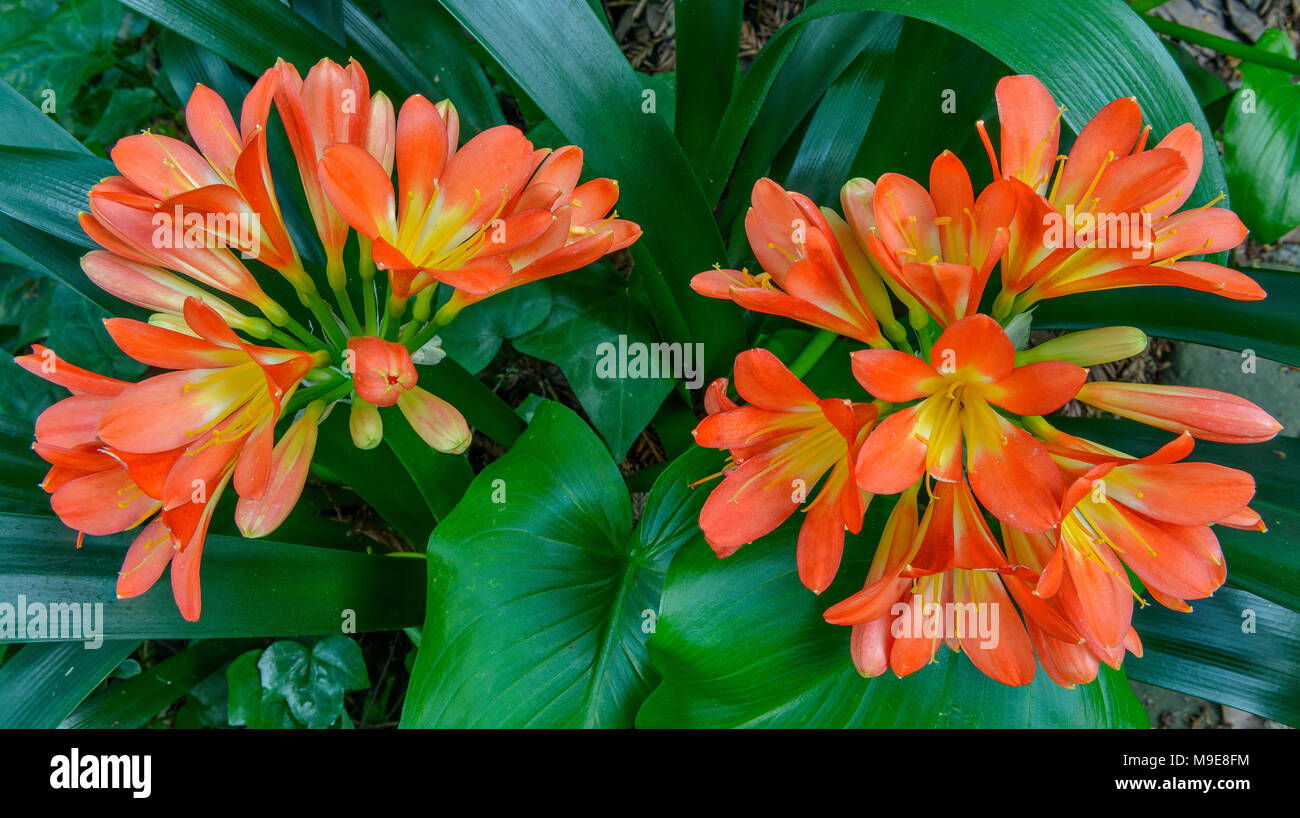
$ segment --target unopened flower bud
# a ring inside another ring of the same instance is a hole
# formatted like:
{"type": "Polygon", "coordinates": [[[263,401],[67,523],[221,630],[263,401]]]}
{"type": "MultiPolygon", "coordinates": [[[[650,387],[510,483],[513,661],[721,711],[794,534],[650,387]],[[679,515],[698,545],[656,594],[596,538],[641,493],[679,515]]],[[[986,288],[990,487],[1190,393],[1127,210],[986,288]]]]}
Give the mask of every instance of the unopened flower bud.
{"type": "Polygon", "coordinates": [[[382,442],[383,432],[382,419],[378,410],[375,406],[366,402],[358,395],[353,395],[349,419],[349,428],[354,445],[359,449],[366,450],[373,449],[382,442]]]}
{"type": "Polygon", "coordinates": [[[1148,340],[1146,334],[1134,327],[1115,326],[1073,332],[1049,340],[1032,348],[1016,353],[1017,366],[1044,361],[1062,361],[1086,367],[1125,359],[1139,354],[1146,349],[1148,340]]]}
{"type": "Polygon", "coordinates": [[[383,407],[395,405],[400,394],[415,387],[418,375],[409,353],[403,345],[372,336],[351,338],[348,342],[348,362],[356,391],[367,403],[383,407]]]}

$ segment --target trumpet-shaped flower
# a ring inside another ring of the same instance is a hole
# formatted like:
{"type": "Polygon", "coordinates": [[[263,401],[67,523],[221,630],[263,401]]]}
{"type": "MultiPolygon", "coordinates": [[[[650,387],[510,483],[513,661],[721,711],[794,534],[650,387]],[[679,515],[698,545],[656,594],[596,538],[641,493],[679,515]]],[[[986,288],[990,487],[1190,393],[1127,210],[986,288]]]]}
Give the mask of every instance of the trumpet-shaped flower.
{"type": "Polygon", "coordinates": [[[350,227],[325,195],[318,164],[331,145],[349,145],[366,152],[377,162],[391,170],[395,128],[391,102],[382,93],[371,96],[367,77],[359,62],[351,59],[346,68],[328,59],[322,59],[311,68],[304,80],[292,64],[280,59],[270,71],[277,78],[275,100],[291,144],[310,211],[327,256],[327,272],[333,285],[341,286],[344,272],[342,254],[350,227]]]}
{"type": "Polygon", "coordinates": [[[842,193],[846,214],[855,234],[866,239],[868,250],[890,276],[945,327],[976,312],[988,277],[1003,254],[1009,240],[1008,225],[1017,210],[1012,185],[997,180],[975,197],[969,175],[960,160],[950,152],[943,152],[931,166],[929,191],[908,177],[893,173],[884,174],[873,188],[859,180],[852,180],[842,193]]]}
{"type": "Polygon", "coordinates": [[[916,523],[918,484],[904,491],[886,525],[863,590],[825,611],[828,623],[853,625],[852,652],[857,669],[865,676],[881,675],[888,666],[901,678],[932,662],[941,643],[965,652],[980,671],[1007,685],[1022,685],[1031,682],[1035,672],[1032,646],[1024,625],[1008,597],[1001,573],[1020,570],[1009,564],[983,519],[965,483],[940,483],[920,525],[916,523]],[[976,620],[983,611],[984,633],[976,620]]]}
{"type": "Polygon", "coordinates": [[[888,347],[867,295],[873,288],[880,291],[880,284],[865,263],[852,264],[826,215],[802,194],[787,192],[770,179],[761,179],[753,185],[752,206],[745,217],[745,228],[751,247],[763,270],[757,277],[744,270],[717,269],[696,274],[690,285],[696,292],[712,298],[729,299],[752,311],[783,316],[851,337],[875,347],[888,347]]]}
{"type": "Polygon", "coordinates": [[[857,463],[857,484],[865,491],[884,494],[899,492],[927,474],[938,480],[953,483],[963,480],[962,445],[967,448],[966,475],[979,500],[998,518],[1024,531],[1043,531],[1057,524],[1062,486],[1060,475],[1041,443],[993,410],[994,405],[1020,415],[1040,415],[1057,409],[1076,395],[1087,373],[1073,364],[1051,361],[1016,367],[1014,348],[1003,330],[989,317],[976,314],[949,325],[933,346],[930,363],[896,350],[863,350],[852,354],[853,376],[875,397],[895,404],[924,399],[885,418],[866,440],[857,463]]]}
{"type": "Polygon", "coordinates": [[[54,510],[66,524],[84,534],[103,535],[135,528],[158,511],[160,516],[142,532],[128,553],[119,582],[119,596],[134,596],[148,589],[171,560],[173,588],[179,609],[187,619],[196,620],[200,613],[199,561],[208,524],[224,487],[231,481],[242,498],[262,499],[274,481],[277,488],[285,488],[274,463],[273,432],[282,405],[315,361],[305,352],[249,345],[239,339],[217,312],[191,297],[182,305],[188,334],[122,318],[107,319],[105,326],[115,343],[132,358],[150,366],[174,370],[134,384],[102,377],[65,363],[42,348],[17,360],[30,371],[73,390],[73,396],[48,408],[37,425],[37,452],[54,466],[46,480],[54,510]]]}
{"type": "Polygon", "coordinates": [[[1150,129],[1142,127],[1140,107],[1134,98],[1115,99],[1087,123],[1053,176],[1059,138],[1059,109],[1042,83],[1030,75],[1002,78],[996,91],[1001,127],[1001,163],[980,125],[995,176],[1011,179],[1018,205],[1002,270],[1002,291],[994,308],[997,317],[1023,310],[1041,299],[1088,291],[1147,285],[1177,286],[1212,292],[1238,300],[1257,300],[1266,295],[1250,277],[1219,265],[1187,258],[1234,248],[1245,239],[1246,229],[1232,211],[1208,206],[1178,211],[1192,193],[1202,167],[1202,137],[1191,123],[1174,129],[1152,149],[1145,148],[1150,129]]]}
{"type": "Polygon", "coordinates": [[[845,530],[860,531],[867,500],[853,482],[855,453],[876,419],[877,409],[873,404],[818,398],[769,351],[756,349],[741,353],[735,361],[735,389],[750,405],[738,406],[725,397],[726,381],[713,383],[709,401],[716,409],[693,430],[698,445],[729,450],[731,463],[702,508],[700,522],[707,541],[720,558],[729,556],[742,546],[774,530],[800,507],[824,475],[825,483],[808,507],[799,534],[797,556],[800,578],[806,586],[818,593],[828,587],[840,564],[845,530]]]}
{"type": "MultiPolygon", "coordinates": [[[[546,231],[533,240],[506,252],[503,256],[510,266],[506,281],[486,292],[478,293],[458,289],[441,312],[442,316],[453,315],[464,307],[506,290],[583,267],[606,255],[628,247],[639,238],[641,231],[637,224],[617,217],[614,209],[619,193],[617,181],[600,177],[578,185],[583,165],[583,152],[579,147],[570,145],[552,151],[542,150],[535,153],[543,156],[524,189],[512,198],[501,217],[503,226],[514,215],[540,209],[550,210],[554,220],[546,231]]],[[[504,232],[499,238],[508,240],[504,232]]]]}
{"type": "Polygon", "coordinates": [[[389,271],[395,296],[404,299],[440,280],[470,295],[484,296],[529,280],[570,270],[636,238],[639,231],[628,222],[594,224],[612,207],[617,188],[604,179],[583,187],[587,202],[578,202],[574,186],[582,154],[566,154],[573,159],[548,163],[516,127],[500,126],[484,131],[457,149],[459,122],[454,106],[416,96],[407,100],[398,114],[395,153],[398,186],[396,194],[386,169],[367,151],[347,142],[330,145],[319,164],[324,191],[344,219],[372,242],[375,265],[389,271]],[[535,188],[528,183],[536,171],[541,174],[535,188]],[[525,277],[511,281],[516,271],[525,277]]]}
{"type": "MultiPolygon", "coordinates": [[[[1127,577],[1120,567],[1120,561],[1135,573],[1158,602],[1174,609],[1189,610],[1184,600],[1208,597],[1224,582],[1226,571],[1219,545],[1209,526],[1246,510],[1256,488],[1249,473],[1216,464],[1185,461],[1195,442],[1185,433],[1145,458],[1135,459],[1055,430],[1046,429],[1053,458],[1073,480],[1064,495],[1058,549],[1044,573],[1066,572],[1078,590],[1076,620],[1085,638],[1095,638],[1103,648],[1115,649],[1126,635],[1131,613],[1131,598],[1112,605],[1130,594],[1127,577]]],[[[1063,602],[1070,611],[1070,595],[1064,594],[1063,602]]]]}

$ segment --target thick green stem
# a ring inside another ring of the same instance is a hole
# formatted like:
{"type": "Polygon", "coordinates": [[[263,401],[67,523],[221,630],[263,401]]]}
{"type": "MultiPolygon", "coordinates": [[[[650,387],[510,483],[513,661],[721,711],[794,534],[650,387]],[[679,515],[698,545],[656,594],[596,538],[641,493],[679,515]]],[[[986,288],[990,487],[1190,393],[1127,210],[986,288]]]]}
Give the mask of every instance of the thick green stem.
{"type": "Polygon", "coordinates": [[[806,375],[830,348],[839,336],[834,332],[827,330],[819,330],[808,343],[791,365],[790,370],[795,376],[801,378],[806,375]]]}
{"type": "Polygon", "coordinates": [[[303,294],[308,307],[316,319],[320,324],[330,343],[335,349],[340,350],[346,348],[347,341],[337,323],[334,316],[317,291],[313,290],[303,294]]]}
{"type": "Polygon", "coordinates": [[[350,379],[341,376],[337,376],[328,381],[298,390],[285,405],[281,415],[290,416],[299,409],[316,399],[320,399],[328,404],[348,394],[352,387],[350,379]]]}
{"type": "Polygon", "coordinates": [[[315,351],[328,351],[328,347],[315,336],[310,333],[295,320],[291,318],[286,321],[285,326],[300,342],[315,351]]]}
{"type": "Polygon", "coordinates": [[[406,311],[408,299],[395,296],[390,293],[388,300],[384,323],[382,329],[382,335],[385,340],[394,340],[398,333],[402,318],[406,311]]]}
{"type": "Polygon", "coordinates": [[[422,327],[408,338],[402,341],[403,345],[411,352],[414,352],[422,347],[430,341],[444,325],[441,324],[435,319],[422,327]]]}
{"type": "MultiPolygon", "coordinates": [[[[273,329],[268,338],[283,347],[288,348],[299,349],[303,348],[303,341],[279,329],[273,329]]],[[[310,347],[312,350],[319,348],[319,341],[317,345],[310,347]]]]}
{"type": "Polygon", "coordinates": [[[1295,76],[1300,76],[1300,60],[1295,59],[1211,34],[1148,14],[1142,14],[1143,19],[1154,31],[1191,44],[1207,48],[1228,56],[1233,56],[1248,62],[1286,72],[1295,76]]]}

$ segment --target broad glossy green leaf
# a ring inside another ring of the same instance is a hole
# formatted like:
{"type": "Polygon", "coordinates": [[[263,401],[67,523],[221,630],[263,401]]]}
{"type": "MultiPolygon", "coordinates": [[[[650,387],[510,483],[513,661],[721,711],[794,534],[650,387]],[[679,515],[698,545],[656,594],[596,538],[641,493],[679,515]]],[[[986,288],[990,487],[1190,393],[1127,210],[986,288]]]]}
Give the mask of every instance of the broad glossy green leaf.
{"type": "Polygon", "coordinates": [[[1300,623],[1300,614],[1243,591],[1224,587],[1210,599],[1194,601],[1192,613],[1173,612],[1156,604],[1135,612],[1134,623],[1143,641],[1144,653],[1142,659],[1129,658],[1124,665],[1133,679],[1240,708],[1293,726],[1300,725],[1300,623]]]}
{"type": "Polygon", "coordinates": [[[871,680],[860,678],[850,659],[849,627],[828,625],[821,616],[826,608],[860,589],[870,552],[888,511],[886,498],[878,498],[869,509],[863,537],[850,536],[849,551],[834,584],[820,597],[809,592],[798,580],[795,559],[796,522],[785,526],[720,561],[696,531],[670,565],[657,629],[650,641],[651,660],[664,678],[637,715],[637,726],[654,728],[803,727],[1147,727],[1147,717],[1122,674],[1105,668],[1097,681],[1068,691],[1057,686],[1040,671],[1030,686],[1012,688],[986,678],[964,657],[940,648],[938,661],[901,680],[889,673],[871,680]]]}
{"type": "Polygon", "coordinates": [[[0,729],[49,729],[57,727],[112,671],[140,645],[140,639],[106,640],[97,649],[88,649],[80,642],[42,642],[26,644],[0,666],[0,729]]]}
{"type": "Polygon", "coordinates": [[[492,726],[497,727],[627,727],[657,677],[646,661],[644,642],[655,623],[664,570],[675,549],[694,533],[702,495],[686,488],[686,475],[716,470],[717,457],[698,451],[674,464],[653,487],[639,526],[633,530],[631,503],[624,483],[602,444],[573,412],[549,401],[538,409],[531,424],[512,450],[482,471],[457,509],[439,525],[429,543],[430,590],[428,616],[402,719],[404,727],[492,726]]]}
{"type": "Polygon", "coordinates": [[[543,282],[534,282],[471,305],[460,312],[453,323],[439,331],[442,349],[469,372],[476,375],[490,363],[500,349],[503,339],[512,339],[535,328],[543,322],[550,313],[552,301],[550,289],[543,282]]]}
{"type": "Polygon", "coordinates": [[[1152,336],[1197,342],[1234,350],[1252,349],[1262,357],[1300,366],[1300,337],[1295,330],[1295,316],[1300,313],[1300,277],[1295,272],[1247,268],[1241,271],[1255,279],[1269,295],[1262,301],[1234,301],[1214,294],[1169,287],[1142,287],[1082,294],[1044,301],[1034,310],[1034,328],[1039,329],[1071,329],[1115,325],[1137,326],[1152,336]]]}
{"type": "MultiPolygon", "coordinates": [[[[1224,127],[1224,161],[1235,210],[1252,233],[1252,238],[1262,243],[1272,243],[1300,224],[1300,86],[1293,85],[1290,77],[1271,69],[1249,66],[1243,73],[1243,83],[1229,107],[1224,127]]],[[[1274,29],[1265,33],[1256,47],[1295,58],[1295,49],[1288,34],[1274,29]]]]}
{"type": "Polygon", "coordinates": [[[127,681],[114,685],[85,701],[58,726],[64,728],[101,729],[129,729],[143,726],[184,695],[194,686],[255,644],[252,640],[206,640],[193,645],[166,659],[127,681]]]}
{"type": "MultiPolygon", "coordinates": [[[[621,460],[671,391],[675,380],[672,372],[664,373],[657,357],[652,368],[639,375],[636,362],[649,367],[654,334],[649,312],[639,299],[630,296],[627,283],[615,272],[595,266],[574,275],[582,277],[582,287],[555,286],[553,306],[544,324],[512,341],[517,351],[558,364],[595,427],[605,439],[616,459],[621,460]]],[[[691,362],[699,366],[694,347],[681,343],[679,361],[688,350],[692,354],[691,362]]]]}
{"type": "Polygon", "coordinates": [[[642,239],[670,286],[669,292],[681,306],[694,337],[666,341],[703,341],[712,368],[720,369],[728,356],[744,342],[737,331],[741,323],[737,311],[723,302],[695,297],[688,288],[689,278],[726,257],[711,211],[687,160],[662,116],[643,110],[643,86],[603,24],[582,0],[441,0],[568,138],[583,149],[589,173],[614,178],[620,183],[619,213],[643,227],[642,239]],[[556,48],[563,50],[563,59],[556,59],[556,48]]]}
{"type": "Polygon", "coordinates": [[[207,538],[203,558],[203,613],[198,623],[185,622],[176,609],[167,576],[141,597],[117,601],[114,587],[123,556],[134,534],[87,538],[81,550],[75,548],[76,534],[54,518],[0,513],[0,601],[13,601],[21,593],[32,603],[103,603],[104,637],[111,640],[134,638],[196,638],[334,633],[353,618],[357,632],[393,629],[419,623],[423,611],[424,567],[421,559],[361,554],[342,550],[212,535],[207,538]]]}

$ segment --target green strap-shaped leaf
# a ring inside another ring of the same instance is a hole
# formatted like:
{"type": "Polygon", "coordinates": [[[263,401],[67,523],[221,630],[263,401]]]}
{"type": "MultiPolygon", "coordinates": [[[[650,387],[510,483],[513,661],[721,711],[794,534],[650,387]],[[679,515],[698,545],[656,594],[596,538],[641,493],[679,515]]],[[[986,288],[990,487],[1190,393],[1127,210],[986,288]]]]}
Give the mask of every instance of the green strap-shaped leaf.
{"type": "Polygon", "coordinates": [[[39,514],[49,509],[48,496],[39,486],[50,466],[32,452],[33,425],[0,414],[0,504],[4,511],[39,514]]]}
{"type": "MultiPolygon", "coordinates": [[[[1204,136],[1205,163],[1191,202],[1205,202],[1227,189],[1222,165],[1203,112],[1173,59],[1147,25],[1120,0],[1098,0],[1084,5],[1066,0],[1040,0],[1029,5],[1018,0],[986,0],[977,4],[964,0],[823,0],[809,7],[774,36],[763,49],[774,54],[789,54],[790,38],[800,36],[804,23],[831,15],[862,11],[894,12],[934,23],[963,36],[1016,71],[1037,75],[1065,108],[1064,119],[1076,132],[1103,106],[1118,97],[1135,96],[1158,138],[1184,122],[1192,122],[1204,136]]],[[[766,93],[756,86],[752,94],[737,93],[724,117],[710,163],[711,184],[720,186],[727,178],[766,93]]],[[[753,65],[773,69],[762,53],[753,65]]]]}
{"type": "MultiPolygon", "coordinates": [[[[327,476],[350,487],[388,523],[418,548],[427,538],[435,523],[435,518],[430,508],[423,500],[419,488],[390,447],[382,446],[367,450],[357,449],[352,442],[348,422],[348,405],[338,403],[320,427],[317,447],[313,457],[313,468],[323,470],[327,476]]],[[[406,424],[400,417],[391,422],[406,424]]],[[[384,432],[390,431],[386,422],[384,432]]]]}
{"type": "Polygon", "coordinates": [[[474,477],[473,471],[464,455],[445,454],[432,449],[415,433],[398,408],[391,407],[381,410],[384,427],[384,441],[401,462],[414,481],[424,501],[436,519],[441,520],[454,508],[474,477]]]}
{"type": "Polygon", "coordinates": [[[716,457],[698,451],[671,467],[653,488],[637,532],[633,531],[630,498],[602,443],[573,412],[549,401],[538,408],[531,425],[512,450],[481,472],[455,511],[439,525],[429,543],[430,592],[428,614],[402,720],[407,727],[493,726],[498,727],[626,727],[657,678],[647,663],[644,642],[655,623],[665,568],[674,550],[694,532],[702,494],[686,489],[686,475],[716,469],[716,457]]]}
{"type": "Polygon", "coordinates": [[[495,93],[481,65],[469,48],[464,35],[455,19],[445,10],[433,3],[412,4],[406,0],[384,0],[383,5],[384,15],[408,52],[434,86],[434,101],[449,97],[455,103],[464,129],[470,134],[504,122],[505,118],[495,93]]]}
{"type": "MultiPolygon", "coordinates": [[[[874,46],[866,48],[830,86],[813,114],[783,186],[804,194],[819,204],[837,207],[839,190],[850,176],[851,166],[872,121],[891,65],[907,57],[894,51],[902,19],[892,16],[892,38],[886,32],[874,46]]],[[[894,121],[892,110],[886,120],[894,121]]]]}
{"type": "Polygon", "coordinates": [[[58,151],[30,148],[0,147],[0,213],[39,228],[63,240],[88,248],[96,246],[81,229],[77,220],[77,214],[87,209],[86,195],[90,188],[101,179],[115,173],[111,162],[75,151],[58,151]]]}
{"type": "Polygon", "coordinates": [[[849,172],[840,178],[840,184],[852,176],[877,180],[885,172],[901,173],[928,185],[930,167],[942,150],[955,151],[962,159],[977,185],[992,178],[990,166],[974,123],[995,109],[993,92],[1000,77],[1010,72],[1003,64],[969,40],[942,27],[910,17],[904,22],[876,110],[849,172]]]}
{"type": "MultiPolygon", "coordinates": [[[[658,627],[650,642],[650,656],[664,679],[646,701],[636,720],[639,727],[909,727],[1147,727],[1147,716],[1121,674],[1103,667],[1098,681],[1069,690],[1058,687],[1040,670],[1030,686],[1013,688],[987,678],[965,658],[940,647],[938,661],[899,681],[891,672],[871,680],[860,678],[850,660],[850,627],[826,624],[821,615],[826,608],[860,589],[875,535],[849,536],[848,552],[835,583],[819,597],[806,589],[798,580],[795,557],[797,520],[720,561],[698,533],[680,549],[669,570],[658,627]]],[[[869,509],[864,532],[879,532],[888,511],[888,498],[877,498],[869,509]]],[[[702,471],[682,478],[697,479],[708,472],[702,471]]]]}
{"type": "Polygon", "coordinates": [[[404,95],[425,90],[411,85],[422,78],[410,60],[377,31],[365,30],[355,38],[352,26],[360,22],[357,11],[349,12],[345,3],[344,20],[350,39],[346,45],[335,40],[283,3],[254,0],[236,0],[215,4],[194,0],[126,0],[124,4],[191,41],[209,49],[255,77],[272,66],[278,57],[293,63],[303,74],[320,59],[328,57],[345,65],[354,48],[369,58],[365,68],[373,89],[404,95]],[[366,53],[369,48],[383,53],[366,53]]]}
{"type": "Polygon", "coordinates": [[[749,193],[755,181],[765,173],[780,149],[821,98],[828,87],[864,49],[873,50],[892,47],[897,41],[900,21],[896,16],[863,12],[811,21],[774,80],[765,102],[755,118],[750,135],[737,161],[731,184],[731,192],[722,208],[721,223],[727,226],[749,205],[749,193]]]}
{"type": "MultiPolygon", "coordinates": [[[[87,538],[82,549],[75,549],[76,534],[56,519],[0,513],[0,601],[15,604],[21,594],[29,605],[58,603],[103,604],[103,638],[110,640],[137,638],[196,638],[337,633],[346,624],[355,624],[357,632],[394,629],[419,623],[423,611],[424,581],[422,560],[213,535],[207,537],[202,562],[203,608],[199,622],[185,622],[177,612],[167,575],[141,597],[117,601],[114,588],[122,559],[136,531],[116,536],[87,538]]],[[[5,633],[0,641],[22,641],[5,633]]]]}
{"type": "Polygon", "coordinates": [[[1134,622],[1143,642],[1144,654],[1141,659],[1130,658],[1125,662],[1130,676],[1136,680],[1233,706],[1294,726],[1300,723],[1300,614],[1243,591],[1224,587],[1210,599],[1194,601],[1192,613],[1173,612],[1156,604],[1135,612],[1134,622]]]}
{"type": "Polygon", "coordinates": [[[738,48],[741,28],[743,0],[676,0],[674,6],[675,48],[677,91],[674,133],[683,150],[696,168],[701,168],[731,94],[738,64],[738,48]]]}
{"type": "Polygon", "coordinates": [[[718,368],[741,345],[739,312],[730,303],[694,297],[687,285],[693,275],[725,259],[725,250],[711,212],[690,165],[663,117],[643,109],[643,86],[606,29],[581,0],[441,0],[570,141],[582,148],[590,174],[615,178],[620,185],[619,213],[644,228],[642,237],[683,309],[694,338],[665,341],[703,341],[711,366],[718,368]],[[555,48],[563,49],[563,59],[557,59],[555,48]]]}
{"type": "Polygon", "coordinates": [[[78,152],[89,155],[89,151],[49,116],[41,112],[32,101],[25,98],[7,83],[0,79],[0,143],[6,145],[78,152]]]}
{"type": "Polygon", "coordinates": [[[0,728],[50,729],[57,727],[108,675],[140,645],[140,639],[107,640],[95,649],[88,649],[80,642],[44,642],[27,644],[0,666],[0,728]]]}
{"type": "Polygon", "coordinates": [[[1300,367],[1300,336],[1295,329],[1295,318],[1300,312],[1300,273],[1260,269],[1242,269],[1244,273],[1254,278],[1269,295],[1262,301],[1235,301],[1215,294],[1170,287],[1141,287],[1080,294],[1041,302],[1034,310],[1034,328],[1039,329],[1072,329],[1116,325],[1135,325],[1153,336],[1206,344],[1234,350],[1252,349],[1260,356],[1300,367]]]}

